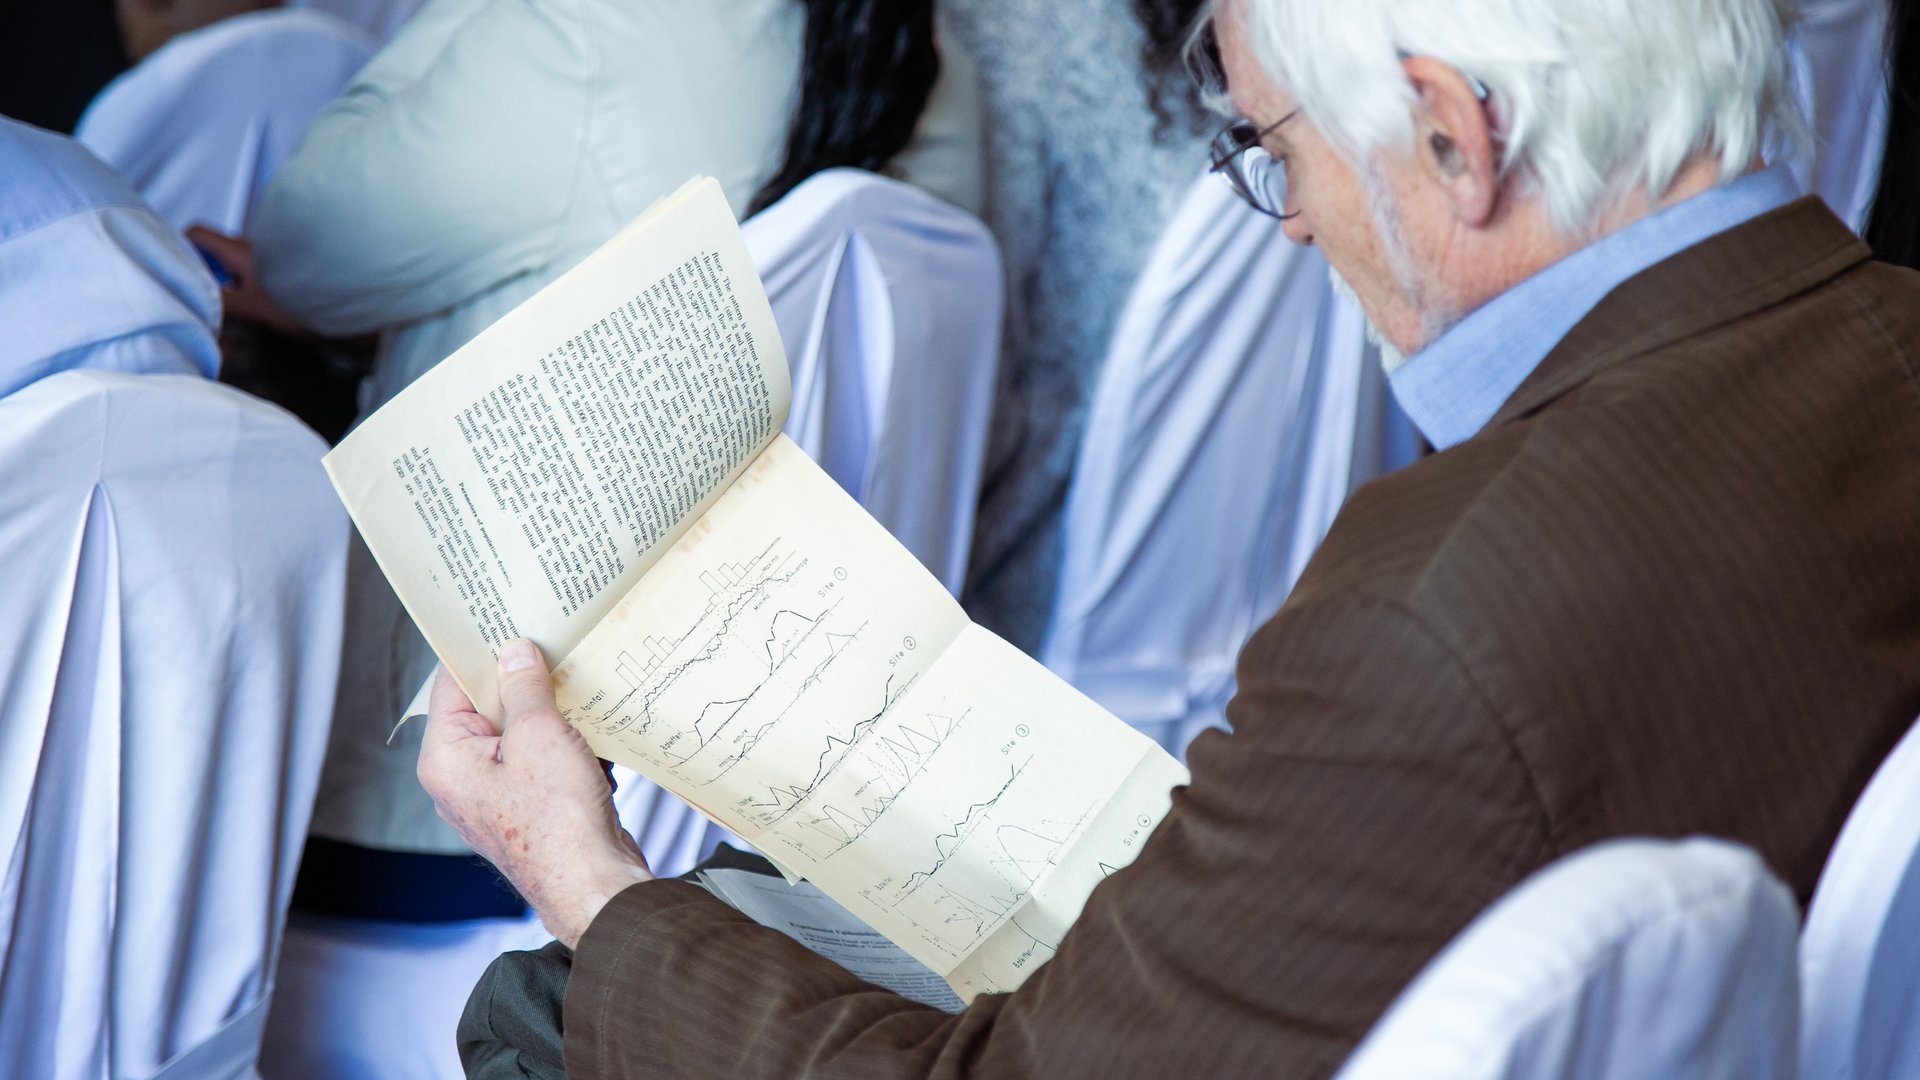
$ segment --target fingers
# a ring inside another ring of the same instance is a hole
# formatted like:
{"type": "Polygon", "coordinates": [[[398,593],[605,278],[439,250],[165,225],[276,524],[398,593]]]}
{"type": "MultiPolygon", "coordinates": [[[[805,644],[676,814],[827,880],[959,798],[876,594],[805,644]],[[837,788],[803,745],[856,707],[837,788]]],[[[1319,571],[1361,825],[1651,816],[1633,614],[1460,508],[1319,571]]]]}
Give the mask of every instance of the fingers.
{"type": "Polygon", "coordinates": [[[508,643],[501,651],[499,688],[503,722],[509,728],[522,718],[547,714],[558,715],[550,673],[538,648],[532,642],[522,639],[508,643]]]}
{"type": "Polygon", "coordinates": [[[437,668],[429,700],[429,738],[435,721],[445,721],[440,726],[445,734],[461,736],[498,736],[501,732],[491,721],[477,712],[465,693],[444,667],[437,668]]]}
{"type": "Polygon", "coordinates": [[[437,793],[445,786],[442,781],[495,761],[498,755],[499,732],[488,719],[474,711],[469,699],[443,667],[436,674],[426,728],[416,770],[417,776],[430,793],[437,793]]]}
{"type": "Polygon", "coordinates": [[[570,742],[580,738],[563,719],[557,707],[550,673],[538,648],[529,641],[516,640],[502,649],[499,688],[502,710],[502,722],[510,745],[528,744],[558,738],[570,742]]]}
{"type": "Polygon", "coordinates": [[[214,255],[239,279],[250,279],[252,275],[251,247],[246,241],[220,233],[201,225],[188,227],[186,234],[191,242],[214,255]]]}

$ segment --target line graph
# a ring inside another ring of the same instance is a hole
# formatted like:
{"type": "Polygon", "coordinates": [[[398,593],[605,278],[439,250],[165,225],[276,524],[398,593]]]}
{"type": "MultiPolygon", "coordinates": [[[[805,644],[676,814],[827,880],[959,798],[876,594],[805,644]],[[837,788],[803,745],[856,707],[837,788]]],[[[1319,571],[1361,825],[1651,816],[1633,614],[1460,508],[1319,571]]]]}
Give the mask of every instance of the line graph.
{"type": "Polygon", "coordinates": [[[809,835],[808,851],[818,859],[829,859],[859,839],[880,822],[967,718],[964,712],[958,718],[931,713],[883,732],[876,731],[863,751],[863,760],[848,766],[864,768],[867,778],[852,791],[853,798],[826,802],[799,820],[809,835]]]}
{"type": "Polygon", "coordinates": [[[800,782],[769,785],[764,795],[750,795],[740,803],[762,828],[778,823],[808,799],[833,772],[871,733],[905,692],[895,688],[896,677],[889,676],[883,688],[879,705],[874,713],[856,722],[845,735],[829,734],[815,759],[811,776],[800,782]]]}
{"type": "MultiPolygon", "coordinates": [[[[619,652],[612,670],[623,688],[588,715],[588,722],[604,734],[635,732],[651,743],[649,756],[667,766],[679,780],[704,788],[748,763],[790,715],[867,636],[870,618],[850,618],[844,611],[849,575],[844,567],[821,567],[776,536],[751,558],[722,561],[697,573],[699,596],[684,630],[642,636],[619,652]]],[[[894,683],[910,683],[910,675],[890,679],[880,711],[829,740],[817,753],[813,778],[770,779],[752,808],[765,823],[780,818],[803,798],[892,705],[894,683]]]]}
{"type": "Polygon", "coordinates": [[[890,898],[891,906],[898,907],[938,874],[953,856],[963,847],[988,819],[994,809],[1014,785],[1032,759],[1028,759],[1018,764],[1008,766],[1006,778],[990,794],[966,806],[948,828],[930,838],[935,856],[929,865],[908,875],[898,892],[890,898]]]}

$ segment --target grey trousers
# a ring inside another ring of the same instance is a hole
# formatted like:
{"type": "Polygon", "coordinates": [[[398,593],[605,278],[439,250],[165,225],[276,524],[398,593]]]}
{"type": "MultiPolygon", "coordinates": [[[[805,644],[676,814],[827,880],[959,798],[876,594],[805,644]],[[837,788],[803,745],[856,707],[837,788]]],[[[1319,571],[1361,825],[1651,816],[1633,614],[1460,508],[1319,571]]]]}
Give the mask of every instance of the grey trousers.
{"type": "Polygon", "coordinates": [[[468,1080],[564,1080],[562,1013],[571,965],[571,952],[556,940],[536,951],[506,952],[490,965],[471,994],[457,1030],[458,1049],[468,1080]]]}

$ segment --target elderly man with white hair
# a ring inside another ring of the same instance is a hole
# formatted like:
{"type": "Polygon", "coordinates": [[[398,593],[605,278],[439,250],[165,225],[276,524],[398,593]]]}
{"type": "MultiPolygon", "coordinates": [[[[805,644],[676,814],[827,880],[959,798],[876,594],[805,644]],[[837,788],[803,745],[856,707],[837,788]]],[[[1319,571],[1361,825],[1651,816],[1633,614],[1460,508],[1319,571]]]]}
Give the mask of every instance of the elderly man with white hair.
{"type": "Polygon", "coordinates": [[[1804,900],[1859,788],[1920,706],[1920,277],[1881,265],[1823,205],[1759,162],[1764,145],[1795,132],[1786,59],[1789,0],[1222,0],[1213,12],[1237,122],[1218,143],[1215,166],[1298,242],[1318,245],[1393,353],[1392,389],[1438,453],[1355,494],[1286,604],[1244,650],[1230,733],[1207,733],[1190,748],[1191,779],[1134,864],[1104,881],[1054,957],[1015,994],[982,997],[952,1017],[867,985],[685,883],[655,880],[619,836],[595,760],[555,712],[545,667],[528,647],[504,652],[504,738],[443,683],[419,767],[443,814],[515,881],[573,953],[564,1006],[564,1068],[573,1080],[634,1076],[1326,1077],[1426,962],[1487,904],[1556,857],[1613,836],[1715,834],[1756,848],[1804,900]]]}

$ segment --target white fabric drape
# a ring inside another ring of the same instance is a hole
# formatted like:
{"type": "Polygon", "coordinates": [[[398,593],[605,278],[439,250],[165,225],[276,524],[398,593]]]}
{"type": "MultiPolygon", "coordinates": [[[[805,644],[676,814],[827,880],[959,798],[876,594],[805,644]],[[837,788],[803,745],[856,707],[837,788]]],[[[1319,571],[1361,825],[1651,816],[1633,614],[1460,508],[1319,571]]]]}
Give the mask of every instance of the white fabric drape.
{"type": "Polygon", "coordinates": [[[1335,295],[1319,252],[1289,243],[1279,222],[1250,210],[1218,178],[1197,179],[1150,258],[1115,331],[1113,347],[1092,404],[1066,512],[1060,589],[1041,660],[1057,673],[1178,756],[1199,731],[1223,724],[1238,652],[1256,628],[1278,608],[1353,488],[1416,456],[1416,436],[1387,395],[1385,379],[1357,306],[1335,295]]]}
{"type": "Polygon", "coordinates": [[[250,1074],[329,720],[338,668],[346,522],[318,464],[324,445],[284,413],[213,382],[218,293],[189,248],[102,165],[69,141],[0,118],[0,429],[0,563],[6,570],[0,627],[0,841],[7,862],[0,888],[0,1076],[60,1080],[227,1078],[250,1074]]]}
{"type": "Polygon", "coordinates": [[[104,88],[81,119],[74,136],[129,181],[156,212],[178,230],[198,223],[230,235],[244,235],[252,206],[320,111],[374,53],[373,40],[324,14],[294,10],[269,10],[231,18],[176,38],[104,88]]]}
{"type": "Polygon", "coordinates": [[[1802,1080],[1893,1080],[1920,1075],[1920,725],[1916,725],[1883,763],[1849,816],[1821,875],[1808,914],[1801,944],[1803,1011],[1802,1080]]]}
{"type": "Polygon", "coordinates": [[[1473,922],[1405,991],[1336,1076],[1336,1080],[1791,1080],[1796,1076],[1796,981],[1793,955],[1798,915],[1791,895],[1753,852],[1723,841],[1615,841],[1568,857],[1535,875],[1473,922]]]}
{"type": "Polygon", "coordinates": [[[1888,96],[1885,41],[1890,0],[1801,0],[1801,19],[1791,43],[1797,90],[1810,127],[1810,154],[1796,155],[1791,165],[1804,190],[1822,196],[1832,210],[1858,232],[1864,230],[1876,190],[1886,135],[1888,96]]]}

